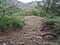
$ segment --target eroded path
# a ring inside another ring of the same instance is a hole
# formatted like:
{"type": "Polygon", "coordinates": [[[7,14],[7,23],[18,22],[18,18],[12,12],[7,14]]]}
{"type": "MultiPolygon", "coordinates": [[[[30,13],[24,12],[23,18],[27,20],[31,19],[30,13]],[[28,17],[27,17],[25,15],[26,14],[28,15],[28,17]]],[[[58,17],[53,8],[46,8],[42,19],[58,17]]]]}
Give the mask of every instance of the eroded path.
{"type": "Polygon", "coordinates": [[[11,45],[11,44],[14,44],[14,45],[21,45],[22,44],[22,45],[48,45],[51,44],[51,45],[55,45],[55,42],[51,42],[51,41],[49,42],[49,41],[45,41],[42,39],[41,34],[42,33],[41,30],[42,29],[42,22],[41,22],[42,17],[38,17],[38,16],[26,16],[26,17],[24,17],[24,19],[26,23],[26,26],[23,27],[23,30],[17,30],[17,31],[9,31],[9,32],[6,32],[2,34],[2,33],[0,34],[0,43],[1,45],[5,44],[5,45],[11,45]],[[1,39],[3,39],[1,40],[1,39]],[[1,42],[3,42],[1,43],[1,42]],[[6,33],[6,34],[5,34],[6,33]],[[2,43],[3,43],[3,44],[2,43]]]}
{"type": "Polygon", "coordinates": [[[24,33],[25,40],[26,38],[27,44],[25,45],[37,45],[41,43],[42,41],[40,35],[40,31],[42,28],[42,22],[40,21],[42,18],[43,17],[39,17],[31,16],[33,17],[27,16],[29,17],[25,17],[25,20],[27,24],[25,27],[25,29],[27,33],[25,35],[24,33]],[[40,41],[40,42],[39,43],[39,41],[40,41]]]}

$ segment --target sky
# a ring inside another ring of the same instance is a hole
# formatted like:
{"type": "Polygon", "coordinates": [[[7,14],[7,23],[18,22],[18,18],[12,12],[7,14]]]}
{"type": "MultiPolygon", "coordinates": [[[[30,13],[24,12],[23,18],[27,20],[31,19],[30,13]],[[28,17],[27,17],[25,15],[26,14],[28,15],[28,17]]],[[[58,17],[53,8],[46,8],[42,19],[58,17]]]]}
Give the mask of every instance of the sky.
{"type": "MultiPolygon", "coordinates": [[[[21,1],[25,3],[26,3],[34,1],[38,1],[36,0],[19,0],[17,1],[21,1]]],[[[41,0],[37,0],[39,1],[41,0]]]]}

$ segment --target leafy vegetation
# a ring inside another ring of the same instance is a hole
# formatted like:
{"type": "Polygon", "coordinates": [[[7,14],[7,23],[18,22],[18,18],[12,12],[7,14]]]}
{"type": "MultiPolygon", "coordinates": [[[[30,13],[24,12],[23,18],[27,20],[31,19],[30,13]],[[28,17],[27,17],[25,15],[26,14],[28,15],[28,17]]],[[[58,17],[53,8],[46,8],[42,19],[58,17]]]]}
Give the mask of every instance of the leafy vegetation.
{"type": "MultiPolygon", "coordinates": [[[[22,26],[25,25],[25,22],[20,19],[18,20],[18,16],[32,16],[33,15],[33,16],[42,16],[42,17],[45,17],[42,21],[45,23],[49,23],[50,24],[50,23],[54,23],[54,24],[56,23],[56,24],[59,24],[59,25],[56,25],[55,28],[56,28],[56,30],[60,30],[59,28],[60,28],[60,26],[59,26],[60,25],[60,20],[59,20],[60,18],[56,17],[60,15],[60,6],[59,6],[60,4],[59,3],[60,1],[59,0],[42,0],[42,6],[40,2],[37,2],[37,6],[34,9],[31,9],[31,10],[22,10],[22,9],[20,9],[13,5],[9,5],[10,3],[6,3],[7,2],[7,0],[5,1],[5,0],[2,0],[0,1],[1,3],[0,3],[0,23],[1,25],[0,26],[2,28],[3,31],[5,29],[6,30],[9,27],[10,24],[12,24],[14,27],[17,27],[19,25],[19,26],[22,26]],[[7,15],[8,17],[6,17],[7,15]],[[13,18],[14,16],[15,18],[13,18]],[[2,22],[4,22],[3,24],[2,22]],[[11,16],[9,17],[9,16],[11,16]],[[10,17],[12,17],[10,18],[10,17]],[[16,17],[15,17],[16,16],[16,17]],[[17,18],[16,17],[17,17],[17,18]],[[5,24],[6,23],[6,24],[5,24]]],[[[10,0],[8,0],[8,2],[12,2],[10,0]]]]}
{"type": "Polygon", "coordinates": [[[47,19],[47,17],[42,20],[42,21],[47,24],[50,25],[50,24],[54,24],[54,30],[60,30],[60,19],[59,21],[60,18],[50,18],[48,17],[47,19]]]}
{"type": "Polygon", "coordinates": [[[13,23],[11,19],[9,18],[4,16],[3,18],[0,18],[0,31],[6,30],[10,27],[8,26],[13,23]]]}
{"type": "Polygon", "coordinates": [[[15,28],[24,26],[25,24],[26,23],[22,20],[20,18],[19,20],[16,18],[11,18],[7,16],[2,16],[4,17],[0,18],[0,31],[4,31],[10,29],[9,25],[10,26],[11,25],[15,28]]]}
{"type": "MultiPolygon", "coordinates": [[[[25,24],[25,23],[21,18],[18,20],[19,19],[14,16],[18,14],[16,13],[21,11],[22,10],[16,7],[17,6],[7,4],[6,1],[10,2],[10,0],[1,0],[0,3],[1,1],[0,8],[0,31],[4,31],[10,29],[11,24],[14,28],[15,28],[24,26],[25,24]]],[[[20,15],[19,17],[21,17],[20,15]]]]}
{"type": "Polygon", "coordinates": [[[60,5],[59,7],[60,3],[59,5],[60,0],[43,0],[44,2],[44,6],[47,13],[55,15],[60,15],[60,12],[59,14],[60,11],[60,7],[59,9],[60,5]]]}
{"type": "Polygon", "coordinates": [[[60,30],[60,20],[59,21],[60,17],[57,17],[60,16],[60,8],[59,8],[60,6],[59,5],[60,5],[59,3],[59,0],[43,0],[44,3],[43,3],[43,6],[38,2],[38,6],[37,9],[42,10],[42,11],[40,11],[43,15],[42,15],[45,18],[41,20],[45,23],[44,23],[49,25],[52,24],[53,25],[54,24],[54,27],[53,30],[57,30],[58,31],[60,30]],[[41,7],[40,6],[41,6],[41,7]],[[39,8],[40,7],[40,8],[39,8]],[[43,12],[42,11],[43,11],[43,12]]]}

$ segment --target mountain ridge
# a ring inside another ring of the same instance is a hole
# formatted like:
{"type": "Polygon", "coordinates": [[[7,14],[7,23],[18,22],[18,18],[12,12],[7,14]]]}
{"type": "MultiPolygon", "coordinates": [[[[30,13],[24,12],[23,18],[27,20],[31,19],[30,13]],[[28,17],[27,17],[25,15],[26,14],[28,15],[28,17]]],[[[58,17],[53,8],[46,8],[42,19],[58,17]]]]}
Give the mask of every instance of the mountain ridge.
{"type": "Polygon", "coordinates": [[[28,3],[26,3],[16,0],[13,1],[15,6],[24,10],[30,10],[36,7],[37,5],[37,1],[33,1],[28,3]]]}

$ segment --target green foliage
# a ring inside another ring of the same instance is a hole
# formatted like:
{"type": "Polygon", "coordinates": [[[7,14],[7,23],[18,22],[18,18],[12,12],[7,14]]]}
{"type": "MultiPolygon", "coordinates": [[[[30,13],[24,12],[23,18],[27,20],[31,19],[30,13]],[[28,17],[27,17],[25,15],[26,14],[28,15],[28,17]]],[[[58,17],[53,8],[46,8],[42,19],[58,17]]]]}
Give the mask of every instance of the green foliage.
{"type": "Polygon", "coordinates": [[[54,30],[60,30],[60,16],[59,18],[55,16],[57,15],[60,15],[60,0],[42,0],[42,4],[43,4],[42,6],[40,2],[38,2],[38,5],[36,9],[38,9],[40,12],[40,16],[45,17],[45,18],[41,20],[46,24],[50,25],[51,24],[56,24],[54,26],[54,30]]]}
{"type": "Polygon", "coordinates": [[[60,13],[60,0],[43,0],[44,5],[43,6],[45,11],[50,14],[56,15],[60,15],[59,11],[60,13]]]}
{"type": "Polygon", "coordinates": [[[56,16],[55,15],[59,16],[60,14],[60,0],[42,0],[42,4],[41,2],[37,2],[36,10],[37,8],[40,12],[40,16],[44,17],[45,16],[50,15],[48,14],[52,15],[56,16]]]}
{"type": "MultiPolygon", "coordinates": [[[[7,2],[10,2],[11,0],[2,0],[0,1],[1,3],[0,3],[0,17],[5,15],[9,15],[10,17],[11,15],[15,15],[17,12],[23,11],[15,6],[13,5],[9,5],[10,3],[9,4],[6,4],[7,2]],[[3,2],[4,2],[4,3],[3,2]]],[[[12,3],[12,2],[11,2],[12,3]]]]}
{"type": "Polygon", "coordinates": [[[43,20],[42,18],[42,22],[46,23],[47,24],[51,24],[56,22],[55,18],[51,16],[47,17],[46,16],[43,20]]]}
{"type": "Polygon", "coordinates": [[[49,25],[50,24],[56,24],[54,26],[54,30],[60,30],[60,18],[52,17],[54,18],[50,17],[44,17],[46,18],[42,19],[43,22],[49,25]]]}
{"type": "Polygon", "coordinates": [[[27,16],[39,16],[40,14],[39,10],[35,9],[33,9],[31,10],[23,11],[19,12],[20,15],[27,16]]]}
{"type": "Polygon", "coordinates": [[[0,3],[4,5],[12,5],[13,4],[12,0],[0,0],[0,3]]]}
{"type": "MultiPolygon", "coordinates": [[[[15,15],[17,15],[17,12],[20,12],[22,10],[13,5],[10,5],[11,0],[0,0],[0,31],[4,31],[10,29],[10,25],[12,25],[14,28],[21,27],[25,25],[25,22],[21,18],[19,19],[19,17],[17,17],[17,16],[15,17],[15,15]],[[18,20],[19,19],[19,20],[18,20]]],[[[20,17],[21,17],[21,16],[20,17]]]]}
{"type": "Polygon", "coordinates": [[[11,19],[9,18],[4,16],[3,18],[0,18],[0,31],[6,30],[10,27],[8,26],[13,23],[11,19]]]}
{"type": "Polygon", "coordinates": [[[21,16],[26,16],[27,14],[27,12],[25,11],[21,11],[16,13],[21,16]]]}
{"type": "Polygon", "coordinates": [[[0,16],[7,15],[12,16],[10,15],[14,15],[18,12],[21,12],[22,10],[18,8],[17,8],[14,6],[13,5],[9,6],[8,5],[6,6],[2,6],[4,5],[0,6],[0,16]]]}
{"type": "Polygon", "coordinates": [[[38,16],[39,15],[39,11],[36,9],[32,9],[30,12],[31,16],[32,15],[38,16]]]}
{"type": "Polygon", "coordinates": [[[12,25],[15,29],[17,27],[21,27],[25,25],[25,22],[24,21],[20,19],[20,20],[15,19],[17,18],[10,18],[6,16],[2,17],[4,18],[0,18],[0,31],[8,30],[10,25],[12,25]]]}
{"type": "Polygon", "coordinates": [[[59,31],[60,31],[60,24],[59,26],[55,26],[54,30],[59,31]]]}
{"type": "Polygon", "coordinates": [[[19,19],[19,20],[16,18],[12,18],[13,22],[12,24],[15,28],[24,26],[25,24],[25,22],[23,20],[19,19]]]}

